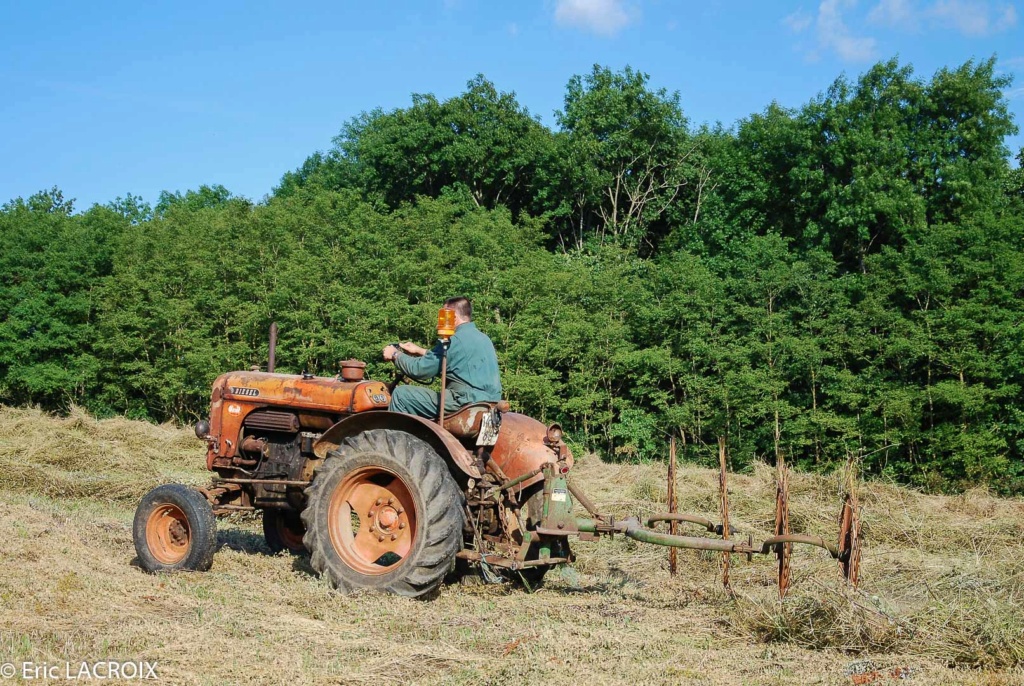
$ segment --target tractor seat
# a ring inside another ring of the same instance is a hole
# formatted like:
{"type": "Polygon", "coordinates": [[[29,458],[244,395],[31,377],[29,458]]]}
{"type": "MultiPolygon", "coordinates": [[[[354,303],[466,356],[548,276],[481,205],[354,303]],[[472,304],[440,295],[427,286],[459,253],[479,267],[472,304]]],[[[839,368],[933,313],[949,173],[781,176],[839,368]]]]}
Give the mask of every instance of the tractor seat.
{"type": "Polygon", "coordinates": [[[510,406],[507,400],[501,400],[494,402],[479,402],[466,405],[453,413],[445,415],[444,428],[455,437],[462,439],[475,439],[479,433],[484,416],[495,410],[500,413],[509,411],[510,406]]]}

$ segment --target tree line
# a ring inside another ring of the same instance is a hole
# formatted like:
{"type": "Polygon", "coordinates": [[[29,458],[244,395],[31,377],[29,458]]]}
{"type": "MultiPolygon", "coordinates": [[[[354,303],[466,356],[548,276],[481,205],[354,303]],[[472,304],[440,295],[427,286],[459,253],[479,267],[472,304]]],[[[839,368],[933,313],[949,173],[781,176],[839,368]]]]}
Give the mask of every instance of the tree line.
{"type": "Polygon", "coordinates": [[[163,194],[153,207],[132,194],[78,212],[57,187],[0,207],[0,402],[62,410],[76,403],[98,414],[189,421],[206,413],[211,381],[222,371],[266,363],[268,324],[280,323],[279,369],[335,374],[338,360],[360,356],[378,379],[390,376],[378,350],[393,339],[429,342],[437,304],[454,293],[473,298],[478,325],[496,341],[507,395],[520,411],[563,424],[578,443],[614,459],[645,460],[664,456],[669,435],[683,434],[688,459],[713,463],[718,436],[726,436],[734,469],[781,456],[806,469],[827,470],[857,456],[867,472],[939,491],[984,484],[1005,493],[1024,493],[1024,173],[1012,164],[1004,140],[1016,131],[993,59],[940,70],[927,80],[895,60],[879,63],[855,80],[840,78],[825,92],[795,110],[773,104],[729,127],[690,125],[677,95],[653,88],[643,72],[599,67],[571,79],[552,128],[480,75],[450,100],[415,94],[409,107],[364,113],[344,126],[328,151],[314,153],[258,203],[234,195],[221,185],[163,194]]]}

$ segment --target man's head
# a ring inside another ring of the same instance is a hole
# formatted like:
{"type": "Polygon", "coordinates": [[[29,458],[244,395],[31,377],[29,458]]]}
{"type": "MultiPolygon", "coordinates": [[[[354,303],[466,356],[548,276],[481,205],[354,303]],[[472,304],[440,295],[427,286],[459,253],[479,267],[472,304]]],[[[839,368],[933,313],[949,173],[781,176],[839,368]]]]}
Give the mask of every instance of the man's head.
{"type": "Polygon", "coordinates": [[[462,296],[447,299],[444,304],[444,307],[454,310],[456,317],[456,326],[472,321],[472,305],[470,300],[462,296]]]}

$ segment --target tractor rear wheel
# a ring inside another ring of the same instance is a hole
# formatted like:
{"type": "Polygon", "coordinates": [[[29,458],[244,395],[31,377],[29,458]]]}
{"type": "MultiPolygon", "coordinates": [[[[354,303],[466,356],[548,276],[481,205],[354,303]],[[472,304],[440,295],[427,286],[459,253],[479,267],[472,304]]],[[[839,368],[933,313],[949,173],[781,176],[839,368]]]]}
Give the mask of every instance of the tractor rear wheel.
{"type": "Polygon", "coordinates": [[[211,567],[216,546],[216,524],[211,505],[200,492],[181,484],[165,484],[153,489],[142,498],[136,510],[133,525],[133,538],[140,566],[147,572],[174,571],[206,571],[211,567]]]}
{"type": "Polygon", "coordinates": [[[271,551],[275,554],[285,550],[294,555],[303,555],[306,551],[303,539],[306,530],[298,512],[288,511],[265,509],[263,513],[263,529],[266,542],[271,551]]]}
{"type": "Polygon", "coordinates": [[[337,449],[330,452],[307,490],[308,504],[301,514],[306,528],[304,542],[311,555],[311,567],[328,578],[337,589],[346,593],[362,589],[373,589],[409,597],[423,596],[436,589],[453,566],[463,536],[463,498],[445,462],[429,444],[405,432],[393,430],[371,430],[344,439],[337,449]]]}

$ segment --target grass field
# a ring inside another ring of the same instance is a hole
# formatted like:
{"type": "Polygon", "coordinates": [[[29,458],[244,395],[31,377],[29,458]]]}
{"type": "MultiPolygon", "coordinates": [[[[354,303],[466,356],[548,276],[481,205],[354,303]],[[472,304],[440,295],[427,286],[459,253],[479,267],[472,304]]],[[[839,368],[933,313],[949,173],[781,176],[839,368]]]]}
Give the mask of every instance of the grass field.
{"type": "MultiPolygon", "coordinates": [[[[827,553],[810,547],[796,550],[792,594],[780,604],[774,584],[774,558],[733,559],[733,599],[720,590],[717,555],[679,551],[680,574],[669,578],[666,550],[621,539],[577,544],[574,572],[551,572],[544,587],[532,594],[521,587],[452,586],[427,602],[375,595],[340,596],[312,574],[305,558],[268,554],[256,517],[220,521],[219,550],[209,573],[150,576],[136,568],[130,528],[135,504],[144,491],[162,482],[205,483],[202,447],[189,430],[118,419],[98,421],[79,413],[57,419],[35,410],[0,408],[0,662],[107,660],[155,660],[162,684],[434,683],[447,684],[591,683],[802,684],[893,683],[893,669],[921,684],[1024,684],[1024,563],[1021,559],[1024,503],[973,492],[953,497],[926,496],[888,484],[870,483],[861,487],[865,543],[860,591],[846,592],[827,553]]],[[[662,465],[610,465],[587,457],[575,469],[577,481],[603,509],[620,516],[664,510],[664,473],[662,465]]],[[[794,474],[790,483],[793,530],[835,537],[840,490],[839,478],[794,474]]],[[[750,475],[733,475],[730,484],[733,523],[759,538],[767,537],[774,510],[773,470],[763,466],[750,475]]],[[[717,517],[717,473],[683,465],[678,479],[681,509],[717,517]]]]}

